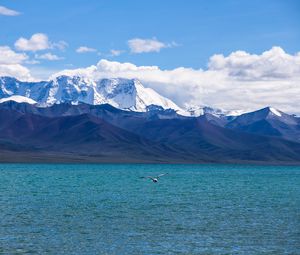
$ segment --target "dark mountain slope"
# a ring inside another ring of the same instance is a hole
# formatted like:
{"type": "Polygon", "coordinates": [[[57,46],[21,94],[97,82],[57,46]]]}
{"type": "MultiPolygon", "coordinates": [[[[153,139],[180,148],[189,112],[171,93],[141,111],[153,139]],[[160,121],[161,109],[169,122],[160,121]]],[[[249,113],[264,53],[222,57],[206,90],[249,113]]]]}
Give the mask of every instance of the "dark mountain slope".
{"type": "Polygon", "coordinates": [[[161,153],[168,150],[161,151],[161,148],[155,143],[151,142],[144,138],[132,133],[114,126],[98,118],[86,114],[74,116],[59,117],[51,118],[30,114],[21,114],[14,111],[2,111],[0,113],[0,119],[8,119],[10,123],[4,122],[0,127],[0,138],[1,144],[12,144],[16,147],[24,148],[25,146],[30,151],[36,150],[37,151],[64,152],[87,156],[115,158],[115,161],[123,161],[122,156],[126,162],[130,159],[134,161],[139,161],[150,160],[154,162],[166,161],[169,157],[171,158],[176,157],[170,153],[161,153]]]}
{"type": "Polygon", "coordinates": [[[230,129],[257,134],[269,136],[274,136],[279,137],[293,141],[300,142],[300,119],[292,115],[286,114],[273,108],[268,107],[257,111],[240,115],[233,120],[224,126],[230,129]]]}
{"type": "Polygon", "coordinates": [[[119,110],[109,105],[93,106],[83,104],[79,105],[61,104],[46,108],[39,108],[32,105],[7,102],[0,105],[0,160],[9,162],[18,161],[27,157],[28,161],[55,161],[56,156],[58,161],[72,162],[76,161],[99,162],[175,162],[182,163],[219,162],[232,162],[300,163],[300,143],[290,141],[277,137],[260,134],[233,127],[224,129],[224,120],[219,121],[216,117],[206,115],[196,118],[182,117],[171,111],[151,111],[144,113],[131,112],[119,110]],[[15,153],[16,159],[11,156],[15,153]]]}
{"type": "Polygon", "coordinates": [[[136,133],[149,139],[166,144],[193,154],[196,158],[202,154],[211,159],[225,161],[234,159],[237,160],[250,160],[267,161],[271,160],[278,161],[283,161],[287,160],[296,161],[300,161],[300,144],[276,138],[256,135],[235,131],[216,126],[212,124],[205,119],[206,118],[199,118],[167,120],[159,120],[146,122],[143,126],[135,130],[136,133]]]}

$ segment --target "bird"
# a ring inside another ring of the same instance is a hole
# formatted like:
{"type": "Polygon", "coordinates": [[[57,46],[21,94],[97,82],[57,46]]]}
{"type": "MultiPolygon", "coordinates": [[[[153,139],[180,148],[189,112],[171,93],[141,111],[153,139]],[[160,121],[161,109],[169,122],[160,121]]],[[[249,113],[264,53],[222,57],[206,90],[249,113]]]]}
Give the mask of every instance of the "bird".
{"type": "Polygon", "coordinates": [[[168,174],[169,173],[164,173],[162,174],[161,174],[155,177],[150,176],[142,177],[141,178],[151,179],[153,183],[157,183],[160,177],[161,177],[168,174]]]}

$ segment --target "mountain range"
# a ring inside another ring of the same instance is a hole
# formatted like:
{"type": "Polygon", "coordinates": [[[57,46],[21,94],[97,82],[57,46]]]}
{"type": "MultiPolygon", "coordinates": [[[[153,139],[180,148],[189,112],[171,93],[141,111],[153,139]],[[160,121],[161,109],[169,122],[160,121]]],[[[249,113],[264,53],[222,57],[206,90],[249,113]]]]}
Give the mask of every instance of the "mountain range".
{"type": "Polygon", "coordinates": [[[36,103],[40,106],[44,107],[62,103],[70,103],[74,104],[83,103],[94,105],[109,104],[119,109],[135,111],[146,111],[146,108],[150,105],[162,106],[165,110],[170,108],[179,111],[183,110],[172,101],[160,95],[150,88],[145,88],[139,80],[135,79],[122,79],[118,78],[112,79],[102,79],[96,81],[82,77],[76,76],[72,77],[66,76],[59,76],[50,81],[32,82],[23,82],[11,77],[0,77],[0,98],[6,98],[12,96],[21,96],[29,99],[31,103],[36,103]]]}
{"type": "Polygon", "coordinates": [[[256,111],[239,115],[208,107],[190,110],[182,109],[170,100],[160,95],[152,89],[145,88],[140,81],[133,79],[102,79],[98,81],[92,81],[85,78],[61,76],[50,81],[34,82],[22,82],[10,77],[0,77],[0,162],[131,162],[164,163],[245,163],[300,164],[300,118],[296,116],[287,114],[271,107],[267,107],[256,111]]]}

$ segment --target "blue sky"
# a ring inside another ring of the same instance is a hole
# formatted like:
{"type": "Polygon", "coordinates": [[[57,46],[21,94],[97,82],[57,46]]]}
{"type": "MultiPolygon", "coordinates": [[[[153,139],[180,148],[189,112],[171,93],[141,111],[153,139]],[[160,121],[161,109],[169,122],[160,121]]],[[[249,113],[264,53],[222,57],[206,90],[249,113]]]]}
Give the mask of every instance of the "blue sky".
{"type": "Polygon", "coordinates": [[[153,0],[149,1],[125,0],[0,0],[0,76],[13,76],[23,80],[41,80],[61,74],[86,76],[93,79],[119,77],[140,79],[144,85],[175,101],[179,106],[192,105],[207,105],[219,108],[229,109],[255,110],[267,105],[294,113],[300,113],[300,1],[296,0],[185,0],[153,0]]]}
{"type": "Polygon", "coordinates": [[[0,16],[0,41],[2,45],[13,46],[15,41],[21,37],[29,38],[36,33],[46,33],[51,41],[55,42],[63,40],[69,45],[64,52],[53,51],[53,53],[65,58],[60,61],[42,61],[41,65],[56,69],[63,68],[71,64],[75,67],[91,65],[95,63],[101,58],[116,60],[122,62],[126,61],[141,65],[157,65],[164,69],[169,69],[181,66],[197,68],[206,68],[209,57],[216,53],[228,54],[241,49],[251,53],[260,53],[276,45],[282,47],[286,52],[293,53],[299,51],[300,33],[300,1],[282,0],[254,0],[250,1],[236,0],[219,1],[215,0],[207,1],[193,0],[187,1],[155,0],[147,1],[125,0],[109,0],[104,1],[94,0],[74,0],[70,1],[56,0],[1,0],[0,5],[17,11],[22,14],[14,17],[0,16]],[[168,43],[176,42],[177,46],[162,49],[158,52],[135,54],[129,52],[127,41],[133,38],[155,38],[161,42],[168,43]],[[79,54],[74,51],[81,46],[86,46],[97,49],[103,55],[93,54],[79,54]],[[125,51],[117,57],[109,56],[111,49],[125,51]]]}

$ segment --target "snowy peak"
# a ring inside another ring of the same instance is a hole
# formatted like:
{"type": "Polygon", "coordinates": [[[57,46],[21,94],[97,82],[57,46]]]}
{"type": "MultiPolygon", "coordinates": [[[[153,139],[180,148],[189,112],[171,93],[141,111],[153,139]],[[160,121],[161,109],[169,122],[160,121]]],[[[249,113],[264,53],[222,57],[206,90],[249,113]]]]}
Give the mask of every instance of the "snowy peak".
{"type": "Polygon", "coordinates": [[[251,114],[257,118],[257,119],[261,119],[276,118],[276,119],[279,118],[283,117],[283,115],[288,115],[274,108],[269,106],[253,112],[248,114],[251,114]]]}
{"type": "Polygon", "coordinates": [[[94,104],[100,104],[107,103],[112,105],[117,108],[124,109],[128,110],[134,107],[136,101],[137,91],[133,80],[121,79],[103,79],[96,82],[96,95],[94,104]]]}
{"type": "Polygon", "coordinates": [[[89,104],[93,104],[93,89],[94,83],[87,79],[80,77],[76,76],[72,77],[66,76],[59,76],[53,80],[48,83],[48,86],[45,92],[48,96],[39,104],[47,106],[59,103],[63,103],[68,102],[68,103],[77,104],[81,102],[89,104]]]}
{"type": "Polygon", "coordinates": [[[296,141],[300,141],[300,119],[292,115],[287,114],[276,109],[272,107],[267,107],[257,111],[246,113],[239,116],[234,119],[226,125],[226,127],[235,130],[263,135],[271,136],[284,137],[289,140],[296,141]]]}
{"type": "Polygon", "coordinates": [[[190,115],[191,116],[197,117],[202,115],[209,114],[213,115],[217,117],[228,116],[236,116],[240,115],[245,112],[244,111],[236,110],[237,111],[232,111],[216,108],[214,108],[206,106],[192,106],[194,107],[189,107],[187,111],[190,115]]]}
{"type": "Polygon", "coordinates": [[[151,105],[162,107],[164,109],[173,109],[177,111],[183,111],[175,103],[168,99],[160,95],[156,92],[149,88],[145,88],[139,80],[135,79],[126,79],[117,78],[113,79],[103,79],[97,82],[96,83],[96,100],[93,104],[100,104],[107,103],[117,108],[122,109],[141,112],[146,112],[148,107],[151,105]]]}
{"type": "Polygon", "coordinates": [[[171,100],[160,95],[157,92],[150,88],[145,88],[140,81],[135,79],[134,81],[135,85],[137,91],[136,104],[133,110],[141,111],[141,110],[145,111],[147,108],[147,106],[153,105],[160,106],[164,109],[172,109],[181,113],[181,114],[185,112],[171,100]]]}
{"type": "Polygon", "coordinates": [[[272,107],[267,107],[253,112],[249,112],[236,117],[232,123],[230,124],[239,125],[250,125],[254,123],[258,123],[268,121],[266,122],[273,123],[285,123],[281,125],[295,125],[295,126],[299,125],[299,118],[293,116],[280,111],[272,107]]]}

